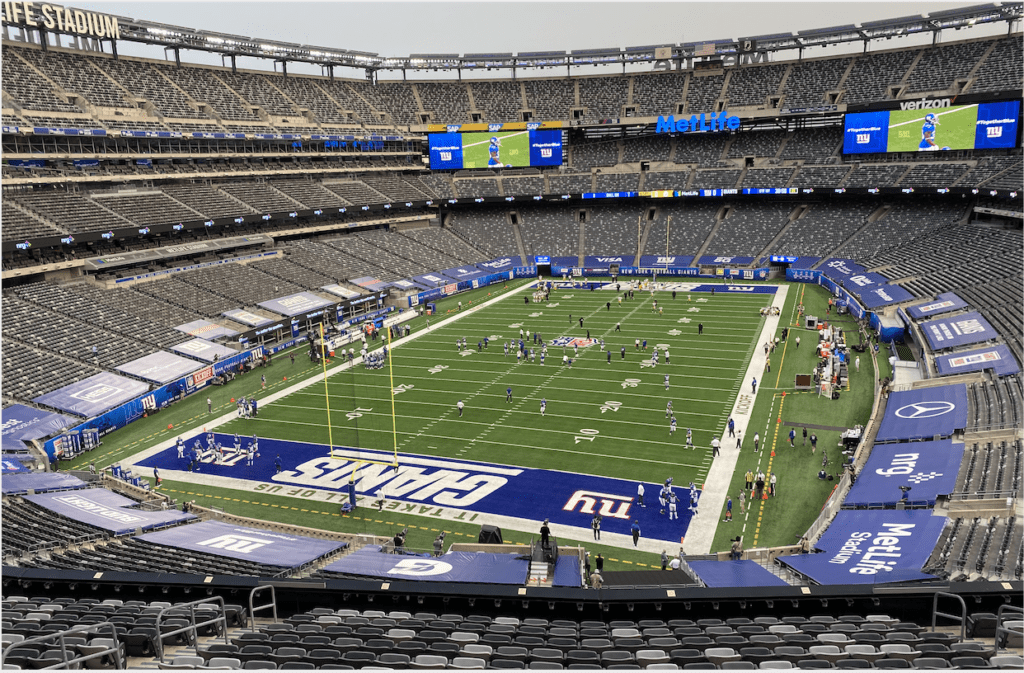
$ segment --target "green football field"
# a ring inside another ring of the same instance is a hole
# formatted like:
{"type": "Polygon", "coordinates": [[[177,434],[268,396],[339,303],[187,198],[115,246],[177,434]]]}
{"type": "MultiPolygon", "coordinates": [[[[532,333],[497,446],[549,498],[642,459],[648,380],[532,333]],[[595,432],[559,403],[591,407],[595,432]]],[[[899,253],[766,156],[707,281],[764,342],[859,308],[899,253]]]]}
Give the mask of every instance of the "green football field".
{"type": "Polygon", "coordinates": [[[369,370],[359,366],[328,377],[332,435],[328,434],[326,392],[322,384],[310,386],[261,409],[258,419],[232,421],[220,431],[327,444],[331,439],[336,447],[393,451],[392,393],[394,389],[394,424],[399,452],[659,482],[672,475],[677,483],[702,482],[711,463],[710,444],[713,434],[721,436],[762,321],[758,309],[770,301],[770,295],[693,295],[690,303],[683,292],[673,301],[670,293],[658,293],[659,314],[654,312],[651,294],[638,291],[620,306],[613,291],[554,290],[549,303],[523,303],[521,294],[509,297],[401,345],[392,352],[393,386],[388,368],[369,370]],[[550,345],[545,361],[518,362],[512,349],[506,357],[503,343],[518,338],[520,328],[551,342],[561,337],[604,339],[612,361],[598,344],[578,348],[550,345]],[[669,349],[671,364],[649,365],[654,346],[669,349]],[[670,437],[666,406],[671,400],[679,429],[670,437]],[[686,427],[693,430],[694,449],[685,448],[686,427]],[[455,342],[464,337],[470,346],[460,352],[455,342]],[[455,405],[461,398],[466,406],[460,418],[455,405]],[[635,340],[647,341],[647,351],[637,350],[635,340]],[[540,399],[547,400],[546,415],[540,415],[540,399]],[[573,359],[571,367],[562,364],[563,354],[573,359]],[[511,388],[513,403],[506,402],[506,389],[511,388]],[[704,335],[698,336],[697,323],[704,324],[704,335]],[[489,347],[478,347],[486,335],[489,347]]]}
{"type": "Polygon", "coordinates": [[[922,138],[922,128],[927,114],[935,114],[938,119],[938,125],[935,132],[934,141],[939,147],[947,147],[953,150],[974,148],[977,117],[977,104],[948,109],[910,110],[893,110],[889,114],[888,152],[917,152],[922,138]]]}
{"type": "Polygon", "coordinates": [[[499,138],[500,147],[499,154],[500,166],[524,167],[529,165],[530,158],[529,145],[529,131],[517,131],[512,132],[467,133],[462,135],[463,151],[463,166],[467,169],[488,167],[490,156],[490,138],[495,137],[499,138]]]}
{"type": "MultiPolygon", "coordinates": [[[[459,300],[466,308],[516,290],[524,280],[441,299],[429,335],[406,342],[394,350],[395,387],[406,386],[395,396],[399,450],[659,482],[668,468],[677,482],[699,481],[709,463],[708,438],[723,428],[761,323],[757,309],[768,296],[717,295],[688,305],[683,294],[658,293],[664,315],[653,315],[647,294],[619,307],[613,292],[554,291],[549,305],[524,304],[521,292],[476,312],[465,311],[451,326],[437,328],[437,322],[455,314],[459,300]],[[546,364],[515,364],[504,356],[499,343],[518,336],[517,322],[549,340],[561,335],[603,338],[615,351],[611,365],[596,347],[583,348],[571,371],[561,366],[561,348],[550,348],[546,364]],[[648,338],[648,360],[652,344],[669,343],[673,364],[641,369],[633,339],[648,338]],[[670,440],[664,412],[666,399],[673,399],[680,430],[670,440]],[[510,384],[517,401],[529,398],[514,414],[505,403],[505,388],[510,384]],[[475,343],[485,335],[503,335],[481,354],[475,343]],[[685,427],[692,422],[697,450],[685,450],[685,427]],[[454,339],[466,337],[474,354],[459,356],[454,339]],[[547,417],[539,418],[540,397],[548,399],[547,417]],[[467,405],[460,422],[454,404],[461,398],[467,405]],[[669,397],[664,394],[663,372],[671,373],[669,397]],[[703,322],[707,333],[698,339],[696,323],[703,322]],[[628,347],[625,361],[618,355],[620,346],[628,347]],[[635,389],[625,379],[638,379],[635,389]]],[[[217,430],[327,443],[323,372],[308,361],[304,344],[274,359],[263,390],[258,369],[222,387],[213,387],[106,436],[101,447],[59,467],[79,470],[94,462],[101,469],[234,410],[233,398],[253,395],[262,398],[312,378],[314,385],[260,408],[260,419],[233,421],[217,430]]],[[[363,510],[340,517],[337,507],[289,496],[166,479],[162,490],[176,500],[188,499],[243,516],[354,533],[390,535],[404,527],[410,528],[410,546],[427,549],[439,529],[448,531],[453,541],[474,541],[480,525],[436,520],[410,512],[363,510]]],[[[831,488],[815,478],[819,457],[784,448],[785,424],[771,437],[779,455],[755,455],[746,441],[730,490],[734,497],[744,469],[760,465],[780,474],[780,497],[762,503],[746,519],[737,512],[737,523],[718,527],[713,549],[728,549],[730,535],[745,533],[748,547],[791,543],[815,519],[831,488]]],[[[835,446],[841,428],[866,421],[871,408],[873,378],[890,375],[884,356],[854,380],[839,402],[826,402],[806,392],[780,400],[796,373],[808,373],[816,362],[812,334],[804,333],[804,347],[794,350],[792,340],[773,356],[773,373],[764,376],[750,416],[754,428],[777,422],[822,424],[838,429],[818,430],[821,446],[835,446]]],[[[388,371],[357,368],[328,378],[334,444],[389,450],[393,448],[388,371]]],[[[795,304],[804,304],[811,315],[824,315],[827,292],[813,285],[791,284],[778,329],[796,326],[795,304]]],[[[587,538],[562,542],[584,544],[594,553],[602,550],[614,570],[658,564],[656,553],[603,546],[587,538]]],[[[533,531],[505,530],[506,542],[528,543],[533,531]]],[[[426,330],[426,320],[418,317],[410,323],[415,334],[426,330]]]]}

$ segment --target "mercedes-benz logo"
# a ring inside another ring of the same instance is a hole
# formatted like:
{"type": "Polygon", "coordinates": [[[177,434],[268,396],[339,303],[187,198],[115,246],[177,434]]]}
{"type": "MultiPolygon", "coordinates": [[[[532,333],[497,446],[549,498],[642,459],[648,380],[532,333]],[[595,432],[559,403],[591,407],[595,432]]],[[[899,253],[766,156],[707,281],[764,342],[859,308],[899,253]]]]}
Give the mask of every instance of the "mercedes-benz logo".
{"type": "Polygon", "coordinates": [[[903,406],[896,411],[896,416],[901,418],[910,419],[922,419],[940,416],[953,411],[956,407],[954,403],[943,401],[929,402],[917,403],[903,406]]]}

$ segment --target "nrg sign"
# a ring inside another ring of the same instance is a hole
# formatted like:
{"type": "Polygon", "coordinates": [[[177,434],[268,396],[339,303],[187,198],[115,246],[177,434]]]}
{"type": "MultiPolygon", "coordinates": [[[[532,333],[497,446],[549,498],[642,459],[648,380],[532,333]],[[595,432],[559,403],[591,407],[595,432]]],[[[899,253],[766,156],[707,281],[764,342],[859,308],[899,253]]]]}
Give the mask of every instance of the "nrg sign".
{"type": "Polygon", "coordinates": [[[689,119],[681,118],[677,121],[674,116],[659,116],[655,133],[712,132],[738,129],[741,123],[739,117],[729,115],[727,111],[724,110],[717,115],[713,113],[709,114],[692,115],[689,119]]]}

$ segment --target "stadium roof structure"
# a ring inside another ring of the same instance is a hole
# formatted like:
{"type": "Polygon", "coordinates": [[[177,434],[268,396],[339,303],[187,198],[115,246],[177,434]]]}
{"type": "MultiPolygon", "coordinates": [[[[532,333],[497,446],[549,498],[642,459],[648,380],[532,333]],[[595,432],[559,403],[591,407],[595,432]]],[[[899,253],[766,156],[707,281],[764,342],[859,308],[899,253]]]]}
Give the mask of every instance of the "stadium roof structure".
{"type": "Polygon", "coordinates": [[[926,32],[936,35],[942,30],[968,28],[976,25],[1005,21],[1011,26],[1023,16],[1024,6],[1020,3],[991,3],[906,17],[790,33],[780,33],[740,39],[727,38],[675,45],[635,46],[563,51],[481,54],[414,54],[403,57],[385,57],[376,53],[292,43],[220,33],[126,17],[100,14],[50,4],[39,6],[66,19],[44,23],[40,15],[26,16],[22,8],[31,3],[3,3],[3,24],[34,32],[80,35],[110,42],[115,57],[117,40],[161,46],[174,52],[176,62],[180,62],[180,49],[189,49],[217,53],[229,58],[234,69],[236,56],[270,59],[285,66],[291,61],[321,65],[332,75],[335,67],[362,69],[369,75],[377,71],[492,69],[507,69],[593,65],[606,65],[704,58],[714,61],[751,46],[760,52],[773,52],[861,41],[865,42],[926,32]],[[108,29],[114,19],[118,30],[104,34],[101,21],[105,21],[108,29]],[[99,31],[92,28],[94,18],[99,31]],[[67,19],[83,15],[76,21],[67,19]]]}

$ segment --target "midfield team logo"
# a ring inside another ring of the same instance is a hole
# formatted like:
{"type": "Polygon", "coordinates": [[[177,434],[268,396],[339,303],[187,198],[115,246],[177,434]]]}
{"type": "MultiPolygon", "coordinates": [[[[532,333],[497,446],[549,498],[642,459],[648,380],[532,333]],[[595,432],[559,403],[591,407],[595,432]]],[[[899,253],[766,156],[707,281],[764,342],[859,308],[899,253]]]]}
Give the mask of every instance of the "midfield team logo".
{"type": "Polygon", "coordinates": [[[565,336],[554,338],[551,342],[553,346],[572,347],[588,347],[596,344],[597,340],[595,339],[577,338],[565,336]]]}

